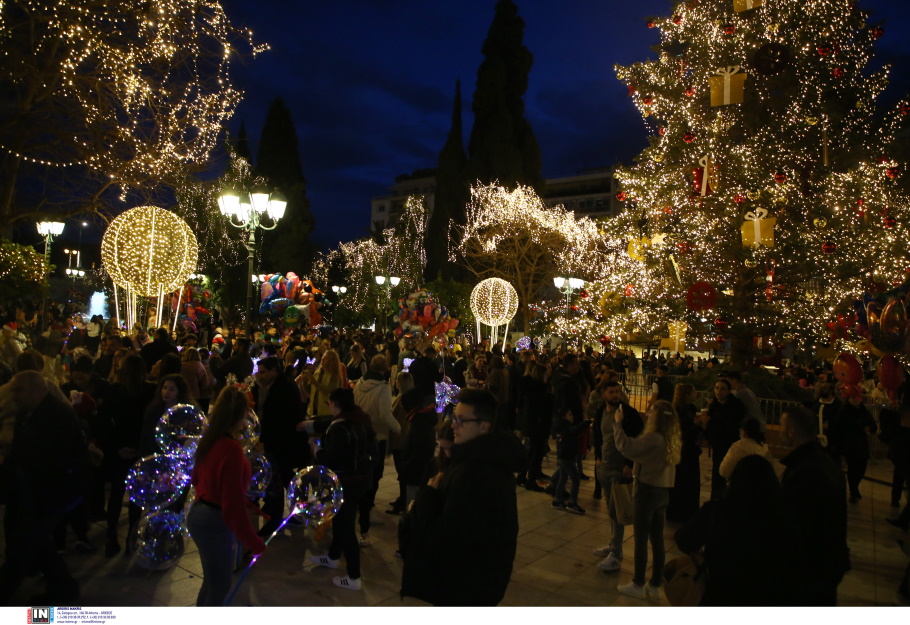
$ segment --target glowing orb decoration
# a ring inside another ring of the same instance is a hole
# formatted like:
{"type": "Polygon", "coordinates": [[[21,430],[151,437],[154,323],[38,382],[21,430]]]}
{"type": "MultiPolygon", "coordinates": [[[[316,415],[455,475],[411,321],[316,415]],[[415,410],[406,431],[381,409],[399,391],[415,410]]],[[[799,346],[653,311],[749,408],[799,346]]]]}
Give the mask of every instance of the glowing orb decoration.
{"type": "Polygon", "coordinates": [[[242,446],[248,452],[259,447],[259,440],[261,433],[261,427],[259,419],[254,411],[251,409],[247,411],[244,427],[240,435],[242,446]]]}
{"type": "Polygon", "coordinates": [[[126,479],[126,490],[131,502],[146,510],[158,510],[169,505],[178,499],[183,491],[189,486],[191,479],[185,470],[185,459],[179,456],[172,456],[156,454],[140,459],[130,470],[126,479]]]}
{"type": "Polygon", "coordinates": [[[449,383],[447,378],[441,382],[435,384],[436,408],[436,413],[443,413],[447,405],[457,403],[456,397],[461,389],[457,385],[449,383]]]}
{"type": "Polygon", "coordinates": [[[135,294],[147,297],[156,297],[182,286],[196,269],[198,257],[198,246],[195,236],[186,222],[172,212],[153,206],[143,206],[126,211],[111,222],[103,237],[101,250],[103,267],[117,286],[130,289],[135,294]]]}
{"type": "Polygon", "coordinates": [[[514,287],[508,282],[499,278],[489,278],[477,284],[471,293],[470,306],[475,318],[485,325],[496,326],[507,324],[514,317],[518,309],[518,295],[514,287]]]}
{"type": "Polygon", "coordinates": [[[522,350],[527,350],[532,348],[534,344],[532,338],[527,336],[522,336],[516,343],[517,349],[522,350]]]}
{"type": "Polygon", "coordinates": [[[288,487],[287,496],[288,508],[292,514],[302,518],[308,524],[312,521],[315,525],[335,515],[343,502],[343,491],[340,482],[335,474],[324,466],[310,466],[298,471],[292,479],[288,487]]]}
{"type": "Polygon", "coordinates": [[[166,511],[149,514],[140,521],[135,547],[136,563],[149,570],[163,570],[174,566],[184,554],[189,535],[184,523],[183,515],[176,513],[166,511]]]}
{"type": "Polygon", "coordinates": [[[183,456],[190,461],[194,458],[196,449],[207,424],[207,418],[204,412],[196,406],[185,404],[178,404],[166,410],[160,419],[155,431],[155,438],[162,454],[183,456]]]}
{"type": "Polygon", "coordinates": [[[264,495],[273,475],[271,465],[267,458],[261,452],[253,451],[247,451],[245,455],[251,466],[252,471],[250,484],[248,489],[248,493],[253,495],[260,496],[264,495]]]}

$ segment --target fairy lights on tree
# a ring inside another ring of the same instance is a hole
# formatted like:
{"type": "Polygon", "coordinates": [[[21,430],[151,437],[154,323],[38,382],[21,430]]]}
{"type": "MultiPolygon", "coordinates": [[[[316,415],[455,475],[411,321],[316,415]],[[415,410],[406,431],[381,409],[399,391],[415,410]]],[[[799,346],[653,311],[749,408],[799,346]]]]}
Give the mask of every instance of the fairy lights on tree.
{"type": "Polygon", "coordinates": [[[904,127],[910,107],[904,100],[892,111],[878,111],[876,101],[888,84],[888,68],[873,74],[866,69],[882,30],[867,23],[867,15],[848,0],[806,0],[802,2],[752,2],[748,11],[742,1],[679,2],[671,16],[651,20],[661,35],[659,59],[616,68],[652,137],[634,166],[617,170],[625,212],[603,224],[604,244],[612,271],[601,276],[591,286],[590,316],[601,315],[612,330],[666,335],[667,321],[688,320],[692,335],[711,333],[733,338],[735,359],[745,358],[755,336],[806,341],[826,338],[825,324],[844,301],[852,299],[877,282],[881,287],[903,281],[910,262],[906,243],[910,226],[909,203],[897,184],[907,165],[895,160],[895,136],[904,127]]]}
{"type": "Polygon", "coordinates": [[[255,54],[265,48],[253,45],[251,32],[234,28],[216,0],[84,0],[60,1],[14,0],[0,3],[0,156],[3,164],[0,180],[0,227],[24,218],[55,211],[104,211],[111,202],[131,191],[148,195],[180,178],[188,167],[203,166],[242,94],[230,85],[229,66],[238,45],[255,54]],[[41,196],[37,195],[21,180],[43,180],[41,196]]]}

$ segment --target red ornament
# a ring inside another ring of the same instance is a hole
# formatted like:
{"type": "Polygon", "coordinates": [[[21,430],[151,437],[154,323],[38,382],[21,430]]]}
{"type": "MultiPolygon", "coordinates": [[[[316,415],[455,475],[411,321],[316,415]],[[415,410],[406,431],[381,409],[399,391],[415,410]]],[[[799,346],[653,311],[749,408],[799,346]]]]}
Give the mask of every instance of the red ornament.
{"type": "Polygon", "coordinates": [[[664,136],[666,132],[667,129],[664,127],[660,127],[657,131],[660,136],[664,136]]]}
{"type": "Polygon", "coordinates": [[[878,39],[882,37],[884,34],[884,29],[880,26],[876,26],[870,31],[874,39],[878,39]]]}
{"type": "Polygon", "coordinates": [[[822,250],[824,253],[829,255],[835,253],[837,249],[837,244],[832,241],[826,241],[822,246],[822,250]]]}
{"type": "Polygon", "coordinates": [[[713,325],[717,330],[722,331],[727,328],[728,322],[721,316],[719,316],[713,320],[713,325]]]}
{"type": "Polygon", "coordinates": [[[890,158],[887,154],[883,154],[876,158],[876,161],[880,164],[882,164],[890,162],[890,158]]]}
{"type": "Polygon", "coordinates": [[[627,86],[628,94],[630,96],[636,93],[637,92],[637,88],[634,84],[630,84],[627,86]]]}
{"type": "Polygon", "coordinates": [[[713,285],[707,282],[695,282],[688,290],[686,296],[687,305],[691,310],[700,311],[714,308],[717,301],[717,290],[713,285]]]}
{"type": "Polygon", "coordinates": [[[691,253],[692,249],[692,245],[687,241],[684,241],[676,243],[677,250],[682,254],[686,255],[691,253]]]}
{"type": "Polygon", "coordinates": [[[671,215],[674,213],[673,208],[670,206],[665,206],[664,209],[663,209],[666,214],[671,215]]]}
{"type": "Polygon", "coordinates": [[[654,21],[653,20],[649,20],[647,23],[647,28],[654,28],[656,25],[654,21]]]}
{"type": "Polygon", "coordinates": [[[844,69],[839,67],[835,67],[832,71],[833,76],[838,79],[842,77],[845,73],[844,69]]]}
{"type": "Polygon", "coordinates": [[[858,207],[862,207],[863,206],[865,201],[864,198],[859,198],[856,202],[856,203],[858,207]]]}
{"type": "Polygon", "coordinates": [[[687,143],[692,143],[695,139],[696,138],[694,133],[690,132],[686,132],[683,137],[683,140],[687,143]]]}
{"type": "Polygon", "coordinates": [[[723,26],[723,30],[726,35],[732,35],[736,32],[736,28],[733,24],[727,24],[723,26]]]}
{"type": "Polygon", "coordinates": [[[736,204],[740,204],[744,203],[746,199],[744,196],[740,195],[736,195],[733,199],[736,204]]]}
{"type": "Polygon", "coordinates": [[[890,167],[886,170],[886,174],[889,178],[894,179],[898,177],[900,171],[898,167],[890,167]]]}
{"type": "Polygon", "coordinates": [[[773,177],[775,182],[779,184],[782,184],[786,182],[788,177],[786,173],[782,172],[777,172],[773,177]]]}
{"type": "Polygon", "coordinates": [[[632,284],[627,284],[624,290],[625,297],[626,296],[632,296],[633,294],[633,290],[634,288],[632,284]]]}
{"type": "Polygon", "coordinates": [[[884,226],[887,228],[894,228],[897,222],[895,218],[892,216],[888,216],[884,218],[884,226]]]}
{"type": "Polygon", "coordinates": [[[672,19],[673,23],[677,25],[681,23],[683,19],[681,15],[674,15],[672,19]]]}
{"type": "Polygon", "coordinates": [[[695,92],[695,88],[691,86],[686,88],[685,93],[686,96],[690,97],[694,96],[695,92]]]}
{"type": "Polygon", "coordinates": [[[642,103],[647,106],[650,106],[653,102],[653,98],[649,96],[645,96],[647,97],[642,98],[642,103]]]}
{"type": "Polygon", "coordinates": [[[625,201],[627,197],[627,193],[625,191],[621,191],[616,194],[616,196],[617,200],[623,202],[621,201],[625,201]]]}
{"type": "Polygon", "coordinates": [[[828,56],[831,52],[831,47],[827,45],[817,46],[817,51],[819,55],[824,57],[828,56]]]}
{"type": "Polygon", "coordinates": [[[902,103],[899,108],[901,114],[906,116],[906,115],[910,114],[910,104],[906,103],[902,103]]]}
{"type": "Polygon", "coordinates": [[[583,289],[582,290],[578,292],[580,293],[578,294],[582,299],[586,299],[588,296],[589,295],[587,291],[583,289]]]}

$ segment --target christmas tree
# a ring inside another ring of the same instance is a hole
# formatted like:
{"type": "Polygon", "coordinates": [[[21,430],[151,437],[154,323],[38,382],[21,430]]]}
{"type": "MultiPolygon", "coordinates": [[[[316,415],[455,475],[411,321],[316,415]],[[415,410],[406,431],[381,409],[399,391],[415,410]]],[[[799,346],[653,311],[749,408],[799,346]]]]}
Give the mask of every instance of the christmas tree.
{"type": "Polygon", "coordinates": [[[616,69],[652,136],[634,166],[617,169],[625,211],[602,224],[606,261],[583,304],[586,321],[576,323],[583,332],[630,340],[666,336],[668,322],[686,321],[690,340],[732,339],[734,360],[746,360],[757,336],[776,344],[796,340],[806,345],[829,340],[828,324],[866,290],[889,289],[903,281],[908,267],[909,204],[899,185],[905,166],[893,159],[895,138],[905,125],[910,107],[904,100],[892,110],[880,110],[875,103],[887,86],[889,67],[873,73],[867,69],[883,27],[869,23],[869,16],[849,0],[690,0],[676,5],[672,16],[651,19],[646,26],[660,30],[659,58],[616,69]]]}

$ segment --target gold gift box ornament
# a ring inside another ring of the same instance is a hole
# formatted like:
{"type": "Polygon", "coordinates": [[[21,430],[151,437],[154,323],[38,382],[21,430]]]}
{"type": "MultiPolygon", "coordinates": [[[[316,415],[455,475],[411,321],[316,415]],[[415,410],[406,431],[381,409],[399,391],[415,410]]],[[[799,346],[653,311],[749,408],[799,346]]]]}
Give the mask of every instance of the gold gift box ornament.
{"type": "Polygon", "coordinates": [[[736,12],[741,12],[762,6],[764,4],[764,0],[733,0],[734,10],[736,12]]]}
{"type": "Polygon", "coordinates": [[[744,87],[747,74],[741,71],[741,66],[730,66],[716,70],[717,75],[709,77],[709,81],[711,102],[711,106],[719,106],[742,103],[744,99],[744,87]]]}
{"type": "Polygon", "coordinates": [[[742,240],[745,247],[752,247],[757,248],[763,245],[767,247],[773,247],[774,243],[774,230],[777,220],[775,217],[768,217],[768,210],[763,208],[758,208],[754,212],[750,211],[745,214],[745,221],[741,227],[742,240]]]}

